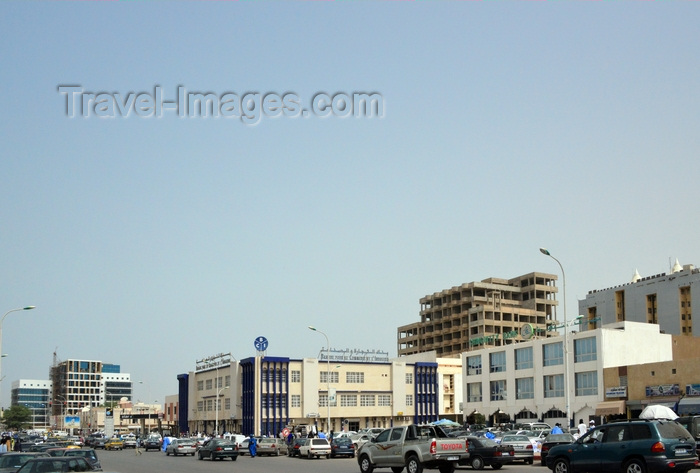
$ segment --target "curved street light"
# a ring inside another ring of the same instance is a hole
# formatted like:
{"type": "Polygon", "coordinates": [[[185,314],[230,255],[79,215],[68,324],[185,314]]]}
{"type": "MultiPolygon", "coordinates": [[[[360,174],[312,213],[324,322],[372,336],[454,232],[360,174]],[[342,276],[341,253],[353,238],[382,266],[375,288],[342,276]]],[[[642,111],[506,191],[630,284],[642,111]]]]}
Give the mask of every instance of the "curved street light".
{"type": "Polygon", "coordinates": [[[563,296],[562,299],[563,305],[564,325],[564,377],[565,401],[567,420],[567,428],[571,428],[571,414],[569,380],[568,337],[568,323],[566,301],[566,279],[564,269],[560,261],[549,252],[546,248],[540,247],[538,251],[556,261],[560,268],[562,273],[563,296]]]}
{"type": "MultiPolygon", "coordinates": [[[[27,306],[25,307],[12,309],[5,312],[0,321],[0,353],[2,353],[2,325],[6,316],[11,313],[14,312],[29,310],[35,309],[35,306],[27,306]]],[[[1,361],[2,357],[0,357],[0,381],[2,380],[1,371],[1,361]]],[[[1,405],[1,395],[0,396],[0,407],[1,405]]],[[[1,393],[1,388],[0,392],[1,393]]],[[[0,386],[1,387],[1,383],[0,386]]]]}
{"type": "Polygon", "coordinates": [[[312,326],[307,326],[311,330],[317,332],[321,334],[325,337],[327,345],[326,353],[327,363],[327,424],[326,429],[329,434],[331,430],[330,400],[330,345],[328,336],[323,332],[319,330],[312,326]]]}

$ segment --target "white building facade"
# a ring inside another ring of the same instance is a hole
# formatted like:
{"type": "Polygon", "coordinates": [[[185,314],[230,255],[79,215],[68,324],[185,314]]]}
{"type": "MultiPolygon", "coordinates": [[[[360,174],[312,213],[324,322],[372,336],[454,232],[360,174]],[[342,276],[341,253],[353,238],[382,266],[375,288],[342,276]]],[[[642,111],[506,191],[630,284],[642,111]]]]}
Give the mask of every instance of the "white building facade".
{"type": "Polygon", "coordinates": [[[567,350],[563,347],[564,337],[543,338],[495,348],[470,351],[462,354],[465,421],[469,422],[476,414],[482,414],[490,424],[524,421],[541,420],[553,426],[557,421],[567,426],[564,375],[568,374],[570,409],[572,416],[569,425],[576,425],[579,419],[589,420],[596,417],[596,409],[600,412],[606,401],[602,369],[607,368],[673,360],[672,336],[661,333],[658,325],[630,322],[618,322],[598,329],[569,334],[567,350]]]}

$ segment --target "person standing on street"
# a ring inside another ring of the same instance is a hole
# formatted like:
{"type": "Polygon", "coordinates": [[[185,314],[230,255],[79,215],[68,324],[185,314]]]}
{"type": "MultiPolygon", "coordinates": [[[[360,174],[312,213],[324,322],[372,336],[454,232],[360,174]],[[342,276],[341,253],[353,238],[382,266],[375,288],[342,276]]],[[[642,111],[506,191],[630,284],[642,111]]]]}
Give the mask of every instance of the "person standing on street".
{"type": "Polygon", "coordinates": [[[586,425],[583,420],[584,419],[580,419],[578,427],[579,435],[579,436],[583,436],[586,432],[588,430],[586,425]]]}
{"type": "Polygon", "coordinates": [[[252,434],[249,441],[249,451],[251,458],[255,458],[257,448],[256,439],[252,434]]]}

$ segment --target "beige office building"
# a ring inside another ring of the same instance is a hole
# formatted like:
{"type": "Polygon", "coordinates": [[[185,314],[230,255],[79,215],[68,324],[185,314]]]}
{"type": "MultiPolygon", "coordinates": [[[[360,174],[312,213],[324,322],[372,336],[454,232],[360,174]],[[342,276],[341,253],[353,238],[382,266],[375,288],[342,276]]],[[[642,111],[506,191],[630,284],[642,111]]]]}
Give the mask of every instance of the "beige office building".
{"type": "Polygon", "coordinates": [[[546,331],[557,324],[556,308],[558,304],[556,297],[558,290],[556,286],[557,275],[535,272],[509,279],[490,278],[477,282],[467,283],[420,298],[420,322],[398,327],[398,355],[403,356],[435,350],[438,357],[458,357],[461,353],[475,349],[500,346],[528,339],[533,335],[548,336],[551,332],[546,331]]]}

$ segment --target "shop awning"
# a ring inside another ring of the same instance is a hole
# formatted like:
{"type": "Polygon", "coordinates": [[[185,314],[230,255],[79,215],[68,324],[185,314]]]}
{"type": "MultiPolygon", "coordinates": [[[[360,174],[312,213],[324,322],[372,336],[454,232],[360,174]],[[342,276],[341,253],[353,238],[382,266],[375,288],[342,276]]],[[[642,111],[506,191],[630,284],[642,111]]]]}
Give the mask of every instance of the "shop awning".
{"type": "Polygon", "coordinates": [[[684,397],[678,402],[677,415],[695,415],[700,414],[700,397],[684,397]]]}
{"type": "Polygon", "coordinates": [[[600,403],[596,406],[595,415],[598,416],[605,416],[622,414],[626,414],[626,402],[623,400],[616,400],[614,401],[605,401],[600,403]]]}

